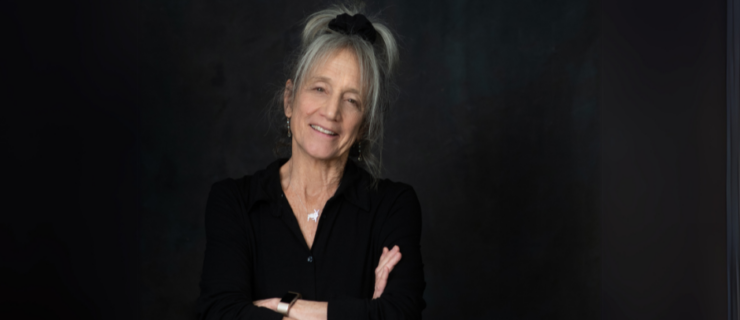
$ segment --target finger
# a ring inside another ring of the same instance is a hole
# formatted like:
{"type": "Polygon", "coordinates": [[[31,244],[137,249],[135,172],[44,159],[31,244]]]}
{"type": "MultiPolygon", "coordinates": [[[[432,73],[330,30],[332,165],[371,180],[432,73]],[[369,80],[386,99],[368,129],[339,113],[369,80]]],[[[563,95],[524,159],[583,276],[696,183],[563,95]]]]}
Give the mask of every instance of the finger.
{"type": "Polygon", "coordinates": [[[384,250],[383,250],[385,254],[381,256],[378,266],[376,269],[377,270],[381,268],[382,268],[393,255],[400,250],[398,246],[394,246],[391,250],[387,250],[384,246],[384,250]]]}
{"type": "Polygon", "coordinates": [[[394,248],[390,250],[387,258],[385,261],[381,261],[381,263],[376,270],[376,275],[375,288],[374,292],[373,299],[375,299],[381,296],[387,284],[387,280],[391,271],[395,266],[401,259],[402,255],[398,246],[394,246],[394,248]]]}
{"type": "Polygon", "coordinates": [[[391,249],[386,248],[388,247],[384,247],[383,253],[381,256],[379,263],[379,265],[382,265],[386,263],[390,255],[391,255],[395,252],[391,249]]]}
{"type": "Polygon", "coordinates": [[[377,268],[376,266],[375,273],[377,274],[385,263],[389,255],[390,250],[387,249],[387,247],[383,247],[381,257],[379,258],[379,262],[377,268]]]}
{"type": "Polygon", "coordinates": [[[386,257],[382,262],[382,266],[379,263],[379,267],[385,266],[387,266],[391,261],[396,260],[399,258],[400,252],[400,248],[399,250],[397,246],[390,251],[388,253],[386,257]]]}
{"type": "Polygon", "coordinates": [[[382,251],[382,253],[380,258],[381,262],[383,258],[387,256],[389,251],[387,247],[384,247],[382,251]]]}
{"type": "Polygon", "coordinates": [[[402,256],[402,255],[400,252],[395,255],[387,262],[385,266],[390,270],[388,271],[392,271],[396,264],[401,260],[402,256]]]}
{"type": "Polygon", "coordinates": [[[389,263],[384,266],[381,270],[376,276],[374,295],[374,299],[381,296],[384,291],[385,287],[386,287],[389,276],[395,265],[401,259],[400,254],[393,261],[389,261],[389,263]]]}

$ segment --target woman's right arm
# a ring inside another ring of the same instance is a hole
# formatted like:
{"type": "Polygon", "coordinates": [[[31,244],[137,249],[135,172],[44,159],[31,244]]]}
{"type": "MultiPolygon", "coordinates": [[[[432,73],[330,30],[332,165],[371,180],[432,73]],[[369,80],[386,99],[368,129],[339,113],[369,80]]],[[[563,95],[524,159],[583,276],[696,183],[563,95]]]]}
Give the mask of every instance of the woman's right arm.
{"type": "Polygon", "coordinates": [[[235,181],[231,180],[225,180],[214,184],[211,188],[206,207],[205,219],[206,237],[207,241],[200,285],[201,292],[197,302],[198,319],[272,319],[277,320],[284,319],[282,315],[269,309],[253,306],[252,287],[252,248],[251,237],[247,219],[239,210],[240,206],[238,192],[235,181]]]}

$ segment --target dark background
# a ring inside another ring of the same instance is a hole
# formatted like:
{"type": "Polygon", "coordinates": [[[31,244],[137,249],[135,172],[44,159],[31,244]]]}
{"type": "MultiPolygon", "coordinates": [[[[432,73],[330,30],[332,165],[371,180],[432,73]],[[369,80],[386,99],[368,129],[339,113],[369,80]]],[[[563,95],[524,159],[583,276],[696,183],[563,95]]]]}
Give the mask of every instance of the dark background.
{"type": "MultiPolygon", "coordinates": [[[[599,19],[598,2],[579,1],[368,1],[368,13],[383,11],[383,16],[401,37],[400,96],[389,116],[384,153],[385,177],[414,185],[422,205],[423,225],[421,245],[428,285],[424,296],[429,306],[424,313],[425,319],[474,318],[596,318],[599,313],[600,269],[599,186],[599,19]]],[[[142,98],[148,107],[142,110],[142,246],[143,312],[153,319],[192,318],[205,246],[203,215],[208,191],[212,182],[255,172],[274,160],[269,123],[263,115],[275,91],[284,83],[283,63],[298,43],[301,19],[327,5],[325,1],[227,1],[155,2],[143,4],[141,42],[142,98]]]]}
{"type": "Polygon", "coordinates": [[[726,1],[603,1],[602,29],[604,38],[602,68],[602,254],[602,319],[727,319],[726,218],[725,200],[726,144],[726,1]]]}
{"type": "MultiPolygon", "coordinates": [[[[427,284],[425,318],[521,319],[668,318],[721,319],[726,313],[724,193],[725,143],[725,20],[724,1],[659,2],[615,1],[447,1],[369,2],[370,13],[382,9],[383,16],[402,37],[401,92],[386,129],[385,176],[415,186],[424,214],[422,246],[427,284]]],[[[280,72],[285,55],[296,45],[299,19],[324,6],[315,2],[183,2],[149,1],[116,6],[91,3],[8,3],[2,21],[9,57],[1,61],[5,79],[2,127],[4,181],[7,185],[0,234],[5,254],[2,265],[3,310],[20,318],[72,315],[83,319],[192,318],[204,245],[202,214],[210,183],[255,172],[273,159],[264,110],[272,93],[284,82],[280,72]]]]}

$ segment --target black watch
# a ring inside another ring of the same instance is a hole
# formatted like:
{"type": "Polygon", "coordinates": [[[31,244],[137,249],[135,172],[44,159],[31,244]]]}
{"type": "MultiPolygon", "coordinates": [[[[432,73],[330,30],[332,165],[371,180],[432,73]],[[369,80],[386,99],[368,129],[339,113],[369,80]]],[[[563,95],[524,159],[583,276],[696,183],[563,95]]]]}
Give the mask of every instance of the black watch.
{"type": "Polygon", "coordinates": [[[288,291],[282,298],[277,307],[277,312],[278,312],[287,317],[288,315],[289,310],[296,301],[302,297],[300,293],[299,293],[288,291]]]}

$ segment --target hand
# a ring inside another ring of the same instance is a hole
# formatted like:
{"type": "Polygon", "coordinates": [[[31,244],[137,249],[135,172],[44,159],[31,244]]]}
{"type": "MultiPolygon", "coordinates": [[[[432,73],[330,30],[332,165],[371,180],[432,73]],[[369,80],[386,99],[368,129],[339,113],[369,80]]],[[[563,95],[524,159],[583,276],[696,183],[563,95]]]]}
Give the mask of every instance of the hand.
{"type": "Polygon", "coordinates": [[[279,298],[271,298],[269,299],[265,299],[261,300],[253,301],[253,304],[259,307],[262,307],[270,309],[274,311],[277,311],[277,307],[281,299],[279,298]]]}
{"type": "Polygon", "coordinates": [[[400,252],[400,248],[396,245],[390,251],[385,247],[383,248],[383,252],[379,260],[378,266],[375,270],[375,288],[372,300],[373,299],[377,299],[381,296],[385,288],[389,274],[397,263],[399,262],[402,256],[400,252]]]}

